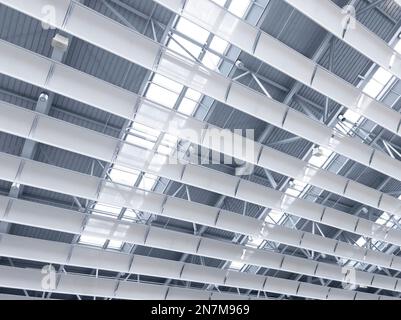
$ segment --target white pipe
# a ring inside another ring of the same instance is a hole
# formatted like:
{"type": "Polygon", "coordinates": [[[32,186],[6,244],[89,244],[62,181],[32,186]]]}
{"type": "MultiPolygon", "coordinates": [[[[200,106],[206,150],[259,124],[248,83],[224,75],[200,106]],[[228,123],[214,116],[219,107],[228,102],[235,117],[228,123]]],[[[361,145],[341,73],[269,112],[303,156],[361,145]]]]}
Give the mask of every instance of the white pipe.
{"type": "MultiPolygon", "coordinates": [[[[35,221],[35,225],[67,232],[81,234],[83,222],[87,220],[86,229],[86,234],[97,237],[109,237],[114,240],[163,249],[177,251],[220,259],[235,258],[233,261],[247,262],[268,268],[299,272],[305,272],[316,277],[328,277],[336,281],[345,281],[346,274],[341,267],[328,264],[309,261],[307,265],[302,263],[303,259],[262,250],[248,248],[229,243],[223,243],[219,241],[139,224],[128,223],[105,217],[85,214],[19,200],[11,206],[9,215],[31,216],[31,221],[35,221]],[[64,225],[63,218],[69,215],[73,216],[75,220],[74,224],[64,225]]],[[[260,290],[284,294],[288,294],[289,288],[297,289],[299,283],[287,280],[280,284],[281,280],[275,279],[278,286],[282,291],[268,287],[267,291],[262,283],[269,283],[273,280],[265,282],[266,278],[253,279],[242,274],[244,278],[242,284],[226,281],[232,278],[242,278],[237,272],[229,272],[207,267],[203,272],[199,267],[191,273],[196,278],[185,278],[184,268],[182,264],[176,265],[172,262],[164,262],[152,263],[142,256],[141,260],[145,266],[139,268],[131,256],[119,253],[94,250],[79,246],[73,247],[67,244],[17,237],[9,235],[2,235],[0,246],[0,255],[28,260],[43,261],[58,264],[71,265],[129,273],[142,273],[170,278],[176,278],[179,273],[179,279],[198,282],[210,281],[214,284],[246,288],[252,290],[260,290]],[[213,271],[215,276],[207,277],[208,270],[213,271]],[[212,278],[220,280],[213,282],[212,278]],[[253,286],[248,285],[253,282],[253,286]]],[[[400,290],[401,286],[395,278],[388,277],[355,270],[355,283],[364,286],[373,286],[389,290],[400,290]]],[[[321,291],[322,287],[314,286],[311,290],[315,292],[321,291]]],[[[345,290],[344,294],[353,296],[351,292],[345,290]]],[[[300,291],[290,293],[298,295],[300,291]]],[[[329,293],[325,292],[320,299],[329,293]]]]}
{"type": "MultiPolygon", "coordinates": [[[[23,109],[8,107],[6,121],[0,121],[0,127],[7,132],[15,134],[44,143],[89,156],[101,160],[152,173],[159,176],[182,183],[191,185],[245,201],[254,203],[264,207],[285,211],[297,216],[371,238],[399,245],[401,244],[401,233],[389,228],[374,223],[368,220],[356,217],[337,210],[292,197],[273,189],[204,167],[190,164],[169,164],[169,157],[133,145],[125,144],[121,148],[119,155],[115,157],[114,151],[118,145],[118,140],[95,132],[41,115],[23,109]]],[[[73,195],[95,200],[99,198],[104,198],[101,202],[107,201],[112,202],[127,202],[119,194],[115,200],[111,194],[116,193],[116,189],[107,181],[106,186],[111,190],[103,189],[102,191],[112,192],[108,195],[100,193],[102,180],[95,177],[95,184],[79,195],[74,187],[69,190],[73,195]]],[[[38,177],[38,181],[31,179],[18,183],[29,184],[44,188],[49,188],[62,193],[69,192],[58,182],[45,184],[39,182],[42,178],[38,177]]],[[[362,195],[364,190],[360,188],[355,183],[349,182],[346,188],[362,195]]],[[[388,205],[393,198],[384,195],[376,199],[384,205],[388,205]]],[[[20,180],[21,176],[8,176],[8,172],[4,172],[4,180],[20,180]]],[[[271,157],[264,158],[262,153],[260,159],[268,163],[271,157]]],[[[43,166],[38,163],[30,162],[34,166],[43,166]]],[[[76,173],[77,178],[86,176],[76,173]]],[[[370,197],[375,193],[368,192],[370,197]]],[[[4,154],[2,158],[10,158],[4,154]]],[[[14,159],[18,164],[20,159],[14,159]]],[[[395,203],[399,205],[398,199],[395,203]]]]}
{"type": "MultiPolygon", "coordinates": [[[[0,251],[2,256],[43,262],[53,264],[59,264],[101,270],[105,270],[127,274],[135,274],[180,280],[222,286],[282,294],[289,294],[300,297],[318,299],[333,299],[333,296],[340,296],[344,298],[353,299],[358,293],[346,290],[337,289],[332,292],[327,288],[302,282],[264,276],[216,268],[169,260],[138,255],[133,255],[91,248],[83,246],[73,246],[68,244],[15,236],[11,235],[3,235],[0,244],[0,251]]],[[[378,300],[381,296],[367,294],[365,298],[378,300]]],[[[244,299],[249,297],[242,295],[236,298],[244,299]]],[[[204,292],[205,296],[210,295],[210,292],[204,292]]]]}
{"type": "MultiPolygon", "coordinates": [[[[55,289],[47,289],[47,285],[45,277],[41,270],[26,268],[19,268],[4,266],[0,266],[0,287],[31,290],[42,292],[49,292],[65,294],[102,297],[108,298],[134,300],[200,300],[241,299],[246,300],[246,297],[232,294],[224,294],[193,289],[175,287],[111,279],[72,274],[56,273],[56,285],[55,289]]],[[[370,298],[366,294],[362,298],[370,298]]],[[[381,300],[385,298],[380,296],[381,300]]],[[[380,299],[376,296],[376,300],[380,299]]]]}
{"type": "MultiPolygon", "coordinates": [[[[327,0],[284,0],[289,4],[341,40],[374,62],[400,79],[401,79],[401,55],[395,49],[388,45],[385,41],[368,29],[356,19],[356,13],[355,8],[350,7],[340,8],[332,2],[327,0]]],[[[396,3],[400,4],[401,0],[395,0],[396,3]]]]}
{"type": "MultiPolygon", "coordinates": [[[[211,258],[235,261],[267,268],[306,274],[311,276],[327,278],[336,281],[345,281],[346,274],[341,267],[328,264],[285,255],[205,238],[139,224],[132,224],[105,217],[85,214],[5,197],[0,197],[0,218],[5,221],[76,234],[82,234],[90,236],[175,251],[206,256],[211,258]]],[[[193,205],[186,201],[149,192],[143,192],[136,195],[131,191],[130,202],[139,204],[132,208],[169,217],[178,218],[190,213],[194,216],[203,216],[204,221],[213,220],[214,224],[208,223],[207,225],[234,231],[239,229],[229,229],[236,224],[240,215],[218,210],[214,208],[201,205],[193,205]]],[[[355,283],[364,286],[373,286],[389,290],[401,290],[401,286],[395,278],[372,274],[355,270],[355,283]]],[[[338,241],[331,247],[334,252],[352,256],[365,261],[379,260],[383,257],[383,253],[350,246],[338,241]]],[[[260,233],[268,236],[271,232],[285,239],[294,237],[293,241],[305,242],[306,246],[314,241],[314,237],[306,233],[292,235],[280,234],[280,228],[269,230],[268,226],[262,224],[260,233]]],[[[254,233],[256,220],[249,218],[240,231],[247,229],[254,233]]],[[[401,259],[387,255],[387,263],[394,266],[401,265],[401,259]]],[[[330,247],[330,242],[323,240],[318,244],[319,248],[330,247]]],[[[58,174],[56,178],[63,178],[58,174]]],[[[316,249],[316,244],[311,246],[316,249]]],[[[192,221],[202,221],[196,219],[192,221]]]]}
{"type": "MultiPolygon", "coordinates": [[[[317,144],[323,146],[362,164],[401,181],[401,163],[382,152],[361,143],[354,138],[344,136],[322,124],[307,117],[299,112],[220,75],[174,53],[145,37],[75,2],[71,2],[71,11],[67,9],[69,0],[58,0],[54,2],[58,18],[63,16],[68,11],[68,18],[63,26],[59,21],[54,22],[56,26],[84,40],[137,64],[161,74],[230,106],[317,144]]],[[[110,86],[103,91],[99,90],[100,83],[87,75],[84,82],[76,81],[77,75],[72,69],[56,63],[22,49],[0,42],[0,51],[4,57],[8,57],[0,67],[1,72],[16,78],[50,90],[104,110],[114,107],[113,113],[128,119],[132,118],[135,111],[135,96],[131,93],[116,87],[110,86]],[[86,90],[81,90],[84,83],[86,90]]],[[[43,21],[41,9],[46,2],[45,0],[30,1],[28,5],[24,0],[2,0],[1,2],[43,21]]],[[[358,98],[358,108],[374,112],[374,100],[366,98],[358,98]]],[[[386,118],[387,123],[398,127],[398,119],[401,115],[387,117],[386,113],[393,110],[388,108],[377,115],[377,119],[386,118]]],[[[327,84],[321,78],[319,84],[327,84]]],[[[271,52],[270,48],[263,52],[271,52]]],[[[86,76],[82,73],[80,79],[86,76]]],[[[319,78],[320,72],[315,73],[319,78]]]]}
{"type": "MultiPolygon", "coordinates": [[[[114,156],[113,152],[119,143],[117,139],[43,115],[35,113],[29,110],[16,107],[0,102],[0,109],[5,121],[0,121],[0,126],[5,132],[75,152],[105,161],[111,161],[114,156]],[[76,143],[79,139],[80,143],[76,143]]],[[[178,213],[175,209],[170,217],[224,229],[236,233],[240,233],[255,237],[264,237],[265,239],[324,253],[339,256],[343,258],[356,260],[366,263],[371,263],[387,268],[391,267],[389,256],[384,254],[380,259],[376,257],[372,261],[368,258],[372,255],[342,255],[334,250],[338,242],[331,239],[323,239],[319,236],[307,234],[274,225],[275,233],[272,225],[265,225],[260,221],[226,212],[227,218],[220,213],[218,221],[217,216],[217,210],[204,206],[192,204],[188,205],[186,201],[181,201],[181,203],[172,205],[178,208],[182,206],[188,212],[204,212],[200,215],[195,214],[191,215],[178,213]],[[205,217],[205,212],[213,212],[209,219],[200,219],[199,216],[205,217]],[[221,221],[226,221],[229,216],[237,217],[226,225],[221,221]],[[269,232],[261,232],[263,228],[269,232]],[[326,245],[321,246],[322,242],[326,245]]],[[[128,157],[129,154],[138,154],[143,163],[138,168],[143,169],[147,159],[151,158],[152,153],[142,158],[141,148],[134,149],[130,148],[128,154],[121,148],[122,152],[119,158],[124,159],[122,164],[136,169],[139,162],[137,158],[128,157]]],[[[182,128],[187,127],[184,121],[174,121],[171,114],[169,123],[180,123],[182,128]]],[[[377,225],[370,224],[371,229],[386,232],[377,225]]],[[[166,205],[163,211],[152,213],[158,214],[169,215],[166,205]]],[[[169,178],[169,175],[164,176],[163,170],[150,172],[169,178]]],[[[357,250],[353,245],[347,245],[350,252],[357,250]]],[[[192,180],[186,182],[195,186],[200,187],[192,180]]],[[[157,114],[157,109],[147,113],[152,115],[157,114]]],[[[366,219],[357,223],[365,224],[366,219]]],[[[206,168],[202,168],[206,172],[210,171],[206,168]]],[[[267,192],[272,189],[266,188],[267,192]]]]}

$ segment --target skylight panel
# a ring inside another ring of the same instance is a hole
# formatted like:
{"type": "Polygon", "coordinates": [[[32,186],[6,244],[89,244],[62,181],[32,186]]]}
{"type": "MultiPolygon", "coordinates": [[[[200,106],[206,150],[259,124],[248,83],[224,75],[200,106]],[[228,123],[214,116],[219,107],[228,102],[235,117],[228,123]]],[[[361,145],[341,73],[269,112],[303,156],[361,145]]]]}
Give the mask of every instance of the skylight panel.
{"type": "Polygon", "coordinates": [[[376,72],[374,76],[373,77],[375,80],[383,85],[386,85],[391,79],[393,77],[391,73],[382,68],[379,68],[376,72]]]}
{"type": "Polygon", "coordinates": [[[268,214],[265,219],[266,222],[274,224],[278,224],[284,215],[284,213],[280,211],[276,210],[271,210],[268,214]]]}
{"type": "Polygon", "coordinates": [[[126,138],[126,141],[132,144],[151,150],[153,149],[158,138],[161,132],[160,131],[138,123],[134,123],[130,129],[126,138]]]}
{"type": "Polygon", "coordinates": [[[80,236],[80,238],[79,243],[87,245],[95,246],[99,247],[103,247],[106,241],[106,239],[104,238],[94,236],[84,235],[84,234],[80,236]]]}
{"type": "Polygon", "coordinates": [[[158,150],[157,148],[157,152],[168,156],[172,154],[172,150],[174,150],[170,147],[162,145],[159,145],[158,150]]]}
{"type": "Polygon", "coordinates": [[[147,126],[136,122],[131,126],[131,130],[130,131],[139,135],[149,140],[156,141],[161,132],[161,131],[147,126]]]}
{"type": "Polygon", "coordinates": [[[109,175],[113,182],[130,186],[134,186],[134,185],[138,178],[140,173],[138,170],[134,170],[115,165],[111,170],[110,169],[109,175]]]}
{"type": "Polygon", "coordinates": [[[161,141],[157,150],[160,153],[166,155],[171,155],[177,144],[178,140],[177,138],[173,136],[165,133],[161,141]]]}
{"type": "Polygon", "coordinates": [[[180,19],[177,24],[176,29],[178,31],[190,37],[198,42],[202,44],[205,44],[210,34],[211,33],[204,29],[184,18],[180,18],[180,19]]]}
{"type": "Polygon", "coordinates": [[[377,223],[384,226],[392,227],[395,224],[391,222],[391,218],[389,214],[387,212],[383,212],[381,216],[376,220],[376,224],[377,223]]]}
{"type": "Polygon", "coordinates": [[[219,64],[221,60],[220,57],[208,51],[207,51],[202,60],[203,64],[210,69],[215,70],[217,69],[219,64]]]}
{"type": "Polygon", "coordinates": [[[229,269],[236,270],[237,270],[237,271],[242,269],[245,265],[244,263],[240,262],[233,261],[233,263],[232,261],[229,267],[229,269]]]}
{"type": "Polygon", "coordinates": [[[146,95],[146,97],[155,102],[165,106],[171,109],[174,107],[179,96],[179,94],[168,89],[167,89],[155,84],[151,84],[148,89],[146,95]]]}
{"type": "Polygon", "coordinates": [[[314,166],[320,168],[322,168],[329,158],[333,153],[333,152],[326,148],[320,146],[320,147],[314,149],[312,156],[309,160],[308,163],[309,163],[314,166]]]}
{"type": "Polygon", "coordinates": [[[152,82],[159,85],[160,86],[170,90],[176,93],[180,93],[182,91],[183,87],[184,86],[170,79],[159,74],[155,74],[153,78],[152,82]]]}
{"type": "Polygon", "coordinates": [[[104,204],[98,202],[98,203],[95,204],[93,208],[93,213],[96,214],[102,214],[117,216],[120,214],[122,208],[121,207],[117,207],[104,204]]]}
{"type": "Polygon", "coordinates": [[[365,246],[366,242],[366,241],[364,237],[360,237],[356,242],[356,244],[360,247],[361,247],[365,246]]]}
{"type": "Polygon", "coordinates": [[[212,0],[210,1],[214,2],[219,5],[223,7],[225,4],[227,0],[212,0]]]}
{"type": "Polygon", "coordinates": [[[358,123],[362,117],[357,113],[351,110],[347,110],[344,114],[345,115],[340,116],[339,119],[341,121],[338,121],[335,127],[336,129],[345,134],[348,134],[352,129],[358,123]]]}
{"type": "Polygon", "coordinates": [[[126,139],[126,141],[137,146],[147,149],[152,150],[155,145],[155,142],[146,140],[147,139],[140,138],[136,136],[132,135],[128,135],[126,139]]]}
{"type": "Polygon", "coordinates": [[[202,95],[202,94],[197,91],[196,91],[192,89],[187,89],[186,95],[185,95],[186,97],[195,101],[199,101],[202,95]]]}
{"type": "Polygon", "coordinates": [[[264,241],[265,240],[261,237],[257,238],[250,238],[247,244],[245,245],[252,248],[259,248],[262,244],[264,241]]]}
{"type": "Polygon", "coordinates": [[[167,146],[173,147],[177,144],[178,140],[178,138],[172,135],[168,134],[164,134],[163,139],[162,137],[161,143],[167,146]]]}
{"type": "Polygon", "coordinates": [[[122,241],[112,240],[110,240],[107,247],[108,248],[117,250],[121,250],[123,243],[122,241]]]}
{"type": "Polygon", "coordinates": [[[125,212],[124,213],[122,220],[125,221],[130,221],[137,220],[138,218],[138,212],[135,210],[127,208],[125,212]]]}
{"type": "Polygon", "coordinates": [[[401,53],[401,40],[398,40],[398,41],[394,48],[396,52],[397,51],[399,53],[401,53]]]}
{"type": "Polygon", "coordinates": [[[194,101],[187,98],[184,98],[180,104],[179,108],[178,106],[178,111],[186,115],[192,115],[192,114],[196,108],[197,104],[198,103],[194,101]]]}
{"type": "Polygon", "coordinates": [[[360,120],[361,116],[357,113],[349,109],[343,115],[346,120],[354,124],[358,122],[360,120]]]}
{"type": "Polygon", "coordinates": [[[185,57],[189,58],[193,60],[194,58],[199,56],[202,50],[203,49],[199,46],[177,35],[173,35],[172,39],[169,42],[167,46],[168,48],[185,57]]]}
{"type": "Polygon", "coordinates": [[[371,79],[368,83],[363,90],[363,92],[369,95],[374,98],[376,98],[382,90],[384,86],[384,85],[378,82],[374,79],[371,79]]]}
{"type": "Polygon", "coordinates": [[[312,165],[320,168],[326,163],[327,159],[326,157],[322,156],[312,156],[309,161],[310,165],[311,163],[312,165]]]}
{"type": "Polygon", "coordinates": [[[221,54],[224,54],[228,46],[229,45],[227,41],[224,40],[217,36],[214,36],[211,42],[209,48],[221,54]]]}
{"type": "Polygon", "coordinates": [[[248,9],[250,4],[250,0],[232,0],[231,4],[228,10],[235,15],[239,17],[243,17],[248,9]]]}
{"type": "Polygon", "coordinates": [[[297,180],[295,180],[291,183],[291,187],[296,190],[301,191],[306,187],[307,183],[297,180]]]}
{"type": "Polygon", "coordinates": [[[158,177],[154,175],[147,173],[145,174],[144,174],[138,187],[141,189],[148,190],[152,190],[156,182],[158,177]]]}
{"type": "Polygon", "coordinates": [[[298,197],[300,195],[301,191],[291,188],[289,188],[284,192],[287,194],[294,197],[298,197]]]}

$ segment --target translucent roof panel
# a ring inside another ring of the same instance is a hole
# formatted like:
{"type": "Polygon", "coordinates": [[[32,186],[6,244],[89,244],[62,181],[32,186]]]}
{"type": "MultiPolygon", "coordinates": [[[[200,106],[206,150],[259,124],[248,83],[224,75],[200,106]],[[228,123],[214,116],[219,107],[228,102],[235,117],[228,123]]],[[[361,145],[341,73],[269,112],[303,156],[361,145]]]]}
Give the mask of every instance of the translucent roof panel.
{"type": "Polygon", "coordinates": [[[113,182],[130,186],[134,186],[134,185],[137,180],[139,176],[140,172],[139,170],[134,170],[119,166],[116,165],[110,170],[109,175],[113,182]]]}
{"type": "Polygon", "coordinates": [[[130,209],[126,209],[126,210],[122,219],[124,221],[130,221],[137,220],[138,218],[138,212],[135,210],[130,209]]]}
{"type": "Polygon", "coordinates": [[[386,85],[391,79],[393,77],[391,73],[382,68],[379,68],[373,77],[376,81],[384,85],[386,85]]]}
{"type": "Polygon", "coordinates": [[[122,208],[121,207],[117,207],[104,204],[98,202],[98,203],[95,204],[93,208],[93,213],[96,214],[104,214],[108,215],[117,216],[121,213],[122,208]]]}
{"type": "Polygon", "coordinates": [[[210,0],[212,1],[223,7],[225,4],[227,0],[210,0]]]}
{"type": "Polygon", "coordinates": [[[180,93],[184,86],[168,78],[158,74],[155,74],[153,78],[152,82],[159,85],[176,93],[180,93]]]}
{"type": "Polygon", "coordinates": [[[244,263],[240,262],[233,261],[232,263],[231,261],[231,265],[230,263],[229,269],[236,270],[241,270],[245,265],[244,263]]]}
{"type": "Polygon", "coordinates": [[[221,37],[214,36],[211,42],[209,48],[221,54],[224,54],[229,44],[228,42],[220,38],[221,37]]]}
{"type": "Polygon", "coordinates": [[[181,55],[188,58],[193,60],[199,56],[202,51],[201,47],[188,40],[181,37],[175,34],[172,38],[175,40],[170,40],[167,46],[167,47],[181,55]]]}
{"type": "Polygon", "coordinates": [[[213,70],[217,70],[218,67],[221,60],[222,59],[218,56],[208,51],[207,51],[202,60],[203,64],[208,68],[213,70]]]}
{"type": "Polygon", "coordinates": [[[201,93],[192,89],[188,89],[185,96],[190,99],[197,101],[199,101],[202,95],[201,93]]]}
{"type": "Polygon", "coordinates": [[[165,155],[171,155],[176,147],[178,140],[177,138],[173,136],[168,134],[164,134],[162,139],[157,150],[157,152],[161,153],[165,155]]]}
{"type": "Polygon", "coordinates": [[[198,104],[196,101],[186,98],[184,98],[181,102],[178,108],[178,111],[184,114],[188,115],[192,115],[198,104]]]}
{"type": "Polygon", "coordinates": [[[122,241],[110,240],[108,246],[106,247],[110,249],[121,250],[123,243],[122,241]]]}
{"type": "Polygon", "coordinates": [[[326,148],[322,147],[318,147],[317,149],[312,155],[308,162],[309,163],[314,166],[319,168],[323,167],[329,158],[333,153],[333,152],[326,148]]]}
{"type": "Polygon", "coordinates": [[[158,178],[157,176],[147,173],[145,173],[142,177],[138,187],[141,189],[150,190],[152,190],[158,178]]]}
{"type": "Polygon", "coordinates": [[[153,101],[169,108],[173,108],[175,105],[179,96],[179,94],[175,92],[168,89],[162,87],[156,84],[151,84],[148,89],[146,96],[149,99],[153,101]]]}
{"type": "Polygon", "coordinates": [[[236,15],[236,16],[243,17],[247,11],[251,2],[250,0],[232,0],[228,10],[232,13],[236,15]]]}
{"type": "Polygon", "coordinates": [[[264,241],[264,239],[262,238],[250,238],[246,245],[247,246],[253,248],[259,248],[262,244],[264,241]]]}
{"type": "Polygon", "coordinates": [[[106,241],[106,239],[104,238],[92,236],[84,235],[84,234],[80,236],[80,238],[79,243],[87,245],[95,246],[99,247],[103,247],[106,241]]]}
{"type": "Polygon", "coordinates": [[[265,219],[266,222],[274,224],[278,224],[282,219],[284,215],[284,212],[276,210],[271,210],[267,215],[265,219]]]}
{"type": "Polygon", "coordinates": [[[198,42],[202,44],[205,44],[210,34],[208,31],[200,27],[195,24],[184,18],[180,18],[176,26],[176,30],[184,34],[198,42]]]}
{"type": "Polygon", "coordinates": [[[375,98],[379,95],[382,90],[384,86],[384,85],[380,83],[374,79],[373,79],[371,80],[370,80],[363,90],[363,92],[369,95],[374,98],[375,98]]]}

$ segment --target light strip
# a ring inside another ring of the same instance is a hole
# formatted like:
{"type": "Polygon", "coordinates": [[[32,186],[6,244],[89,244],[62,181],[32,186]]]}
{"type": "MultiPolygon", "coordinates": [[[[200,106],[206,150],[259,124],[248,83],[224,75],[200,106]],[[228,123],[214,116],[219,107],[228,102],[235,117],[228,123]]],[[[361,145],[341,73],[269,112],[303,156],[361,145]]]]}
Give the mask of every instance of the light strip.
{"type": "MultiPolygon", "coordinates": [[[[71,233],[78,234],[82,233],[82,222],[87,220],[88,230],[95,236],[105,236],[135,244],[205,256],[218,259],[240,261],[279,270],[292,270],[297,273],[302,272],[318,277],[328,278],[337,281],[345,281],[347,274],[338,266],[306,260],[307,264],[302,263],[303,259],[262,250],[253,249],[219,241],[140,224],[127,223],[104,217],[92,215],[88,216],[82,213],[18,200],[12,203],[13,216],[18,216],[26,221],[32,221],[34,225],[71,233]],[[66,216],[70,216],[75,220],[66,225],[63,222],[66,216]],[[110,227],[115,231],[110,231],[110,227]]],[[[133,270],[127,269],[129,256],[119,253],[109,253],[97,250],[93,251],[84,247],[70,247],[70,245],[54,243],[51,248],[51,242],[42,240],[31,240],[35,242],[41,242],[43,245],[34,245],[35,249],[43,247],[42,253],[30,249],[30,244],[23,245],[12,240],[30,241],[28,239],[12,236],[4,235],[0,244],[0,251],[2,255],[10,257],[51,262],[64,265],[69,264],[101,269],[106,269],[118,272],[128,272],[137,273],[133,270]],[[7,237],[11,237],[11,243],[7,241],[7,237]],[[72,249],[78,251],[76,255],[72,249]],[[88,256],[81,251],[88,252],[88,256]]],[[[355,270],[355,283],[364,286],[372,286],[390,290],[400,291],[401,287],[396,278],[372,274],[355,270]]],[[[292,281],[285,280],[283,288],[296,288],[300,284],[292,281]]],[[[261,286],[264,281],[257,281],[258,285],[254,287],[245,286],[245,283],[239,286],[253,290],[262,290],[261,286]]],[[[160,271],[154,271],[160,263],[155,263],[153,269],[149,267],[149,272],[156,276],[161,276],[160,271]]],[[[288,294],[288,291],[278,291],[269,288],[265,291],[288,294]]],[[[162,269],[173,271],[183,268],[165,268],[162,263],[162,269]]],[[[222,281],[227,271],[219,270],[222,281]]],[[[314,286],[318,293],[322,286],[314,286]]],[[[217,282],[218,285],[228,285],[228,283],[217,282]]],[[[175,278],[171,273],[168,277],[175,278]]],[[[239,283],[231,284],[236,287],[239,283]]],[[[202,277],[193,281],[199,281],[202,277]]],[[[233,273],[239,276],[238,272],[233,273]]]]}
{"type": "MultiPolygon", "coordinates": [[[[289,107],[230,80],[191,61],[171,52],[149,39],[75,2],[71,2],[72,10],[69,10],[69,17],[64,27],[55,22],[58,27],[82,39],[153,71],[161,74],[230,106],[331,150],[346,157],[401,181],[401,163],[382,152],[361,143],[355,139],[341,134],[289,107]],[[87,22],[91,25],[86,27],[87,22]]],[[[0,47],[3,56],[8,57],[0,67],[0,71],[11,76],[83,102],[104,110],[113,104],[115,108],[114,113],[130,119],[135,111],[135,104],[131,93],[115,87],[98,94],[98,82],[88,78],[86,83],[88,91],[82,90],[81,82],[67,81],[75,75],[70,68],[58,64],[3,42],[0,47]]],[[[28,6],[24,0],[8,0],[3,2],[38,19],[42,19],[41,6],[46,0],[30,1],[28,6]]],[[[57,0],[54,5],[59,16],[64,16],[68,6],[68,0],[57,0]]],[[[358,108],[363,108],[375,99],[358,99],[358,108]]],[[[388,123],[399,127],[396,114],[388,123]]],[[[377,119],[381,119],[390,108],[386,108],[384,112],[380,111],[377,119]]]]}

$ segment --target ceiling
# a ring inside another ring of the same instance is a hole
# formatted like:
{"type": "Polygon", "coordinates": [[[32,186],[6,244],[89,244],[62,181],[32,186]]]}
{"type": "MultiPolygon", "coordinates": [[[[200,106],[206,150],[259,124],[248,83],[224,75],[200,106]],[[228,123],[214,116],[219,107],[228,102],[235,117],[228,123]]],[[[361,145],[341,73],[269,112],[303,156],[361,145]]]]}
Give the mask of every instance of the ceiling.
{"type": "MultiPolygon", "coordinates": [[[[0,39],[56,61],[138,95],[148,98],[156,80],[154,72],[86,41],[54,28],[44,29],[41,22],[0,2],[0,39]],[[51,45],[56,34],[68,39],[68,48],[63,52],[51,45]]],[[[242,13],[241,18],[322,66],[354,86],[364,88],[380,67],[359,52],[327,31],[283,0],[252,0],[242,13]]],[[[140,170],[130,177],[132,186],[220,209],[294,230],[298,230],[372,250],[380,251],[392,257],[400,254],[400,247],[390,243],[367,239],[362,241],[360,235],[298,217],[287,212],[277,212],[253,203],[191,185],[152,175],[140,170]]],[[[313,119],[333,128],[348,109],[237,47],[227,44],[216,61],[216,69],[221,74],[294,109],[313,119]]],[[[4,218],[0,225],[1,235],[38,239],[94,249],[98,252],[121,252],[128,255],[145,256],[231,271],[267,276],[332,288],[344,288],[343,282],[288,271],[210,257],[119,241],[85,239],[76,234],[43,228],[28,224],[10,223],[4,218]]],[[[50,102],[43,113],[52,118],[94,131],[122,141],[129,139],[135,127],[135,122],[54,92],[4,74],[0,74],[0,100],[28,110],[40,112],[40,96],[46,94],[50,102]]],[[[189,35],[179,28],[180,17],[154,1],[142,0],[82,0],[81,4],[165,46],[182,42],[179,48],[195,52],[200,62],[209,51],[214,36],[209,33],[203,47],[196,47],[197,35],[189,35]]],[[[253,129],[254,139],[263,145],[305,161],[310,160],[316,150],[315,144],[205,95],[200,95],[188,114],[195,119],[225,129],[253,129]]],[[[121,179],[111,163],[41,142],[27,139],[1,131],[0,136],[0,152],[111,181],[121,179]]],[[[247,298],[304,299],[309,297],[231,286],[220,286],[205,282],[179,280],[174,278],[130,273],[123,273],[105,269],[52,263],[57,273],[156,285],[232,294],[247,298]]],[[[180,219],[119,207],[117,213],[105,212],[115,220],[125,219],[131,224],[146,225],[237,245],[255,245],[254,239],[246,235],[180,219]],[[127,219],[129,212],[134,218],[127,219]]],[[[96,216],[97,202],[91,199],[0,179],[0,194],[4,196],[96,216]]],[[[353,0],[358,21],[386,42],[393,44],[397,39],[401,25],[401,9],[394,1],[353,0]]],[[[397,198],[401,194],[401,182],[392,176],[386,175],[337,153],[331,153],[324,163],[323,169],[397,198]]],[[[343,267],[352,267],[358,270],[399,279],[399,271],[367,263],[361,263],[273,241],[259,241],[256,245],[260,250],[343,267]]],[[[383,218],[383,211],[368,205],[314,186],[305,184],[296,197],[372,221],[383,218]]],[[[401,138],[370,120],[362,118],[345,134],[399,160],[401,147],[401,138]]],[[[296,188],[292,178],[259,166],[249,175],[240,176],[245,180],[283,192],[296,188]]],[[[0,285],[0,294],[53,299],[92,299],[97,295],[83,294],[78,290],[70,293],[0,285]]],[[[397,111],[401,108],[401,83],[393,76],[376,99],[397,111]]],[[[31,268],[39,270],[50,262],[1,256],[0,265],[15,268],[31,268]]],[[[346,290],[399,298],[400,293],[395,290],[385,290],[372,286],[356,286],[346,290]]],[[[180,138],[178,145],[187,161],[199,160],[195,144],[180,138]]],[[[203,167],[235,176],[236,164],[210,164],[203,167]]],[[[188,94],[188,88],[181,86],[172,108],[180,111],[188,94]]],[[[156,136],[151,148],[157,151],[165,135],[156,136]]],[[[235,0],[222,1],[225,8],[235,10],[235,0]]],[[[342,7],[350,3],[345,0],[334,0],[335,5],[342,7]]],[[[399,225],[396,219],[391,219],[391,228],[398,229],[399,225]]],[[[161,92],[156,92],[156,98],[165,99],[161,92]]],[[[109,298],[98,295],[97,299],[109,298]]]]}

